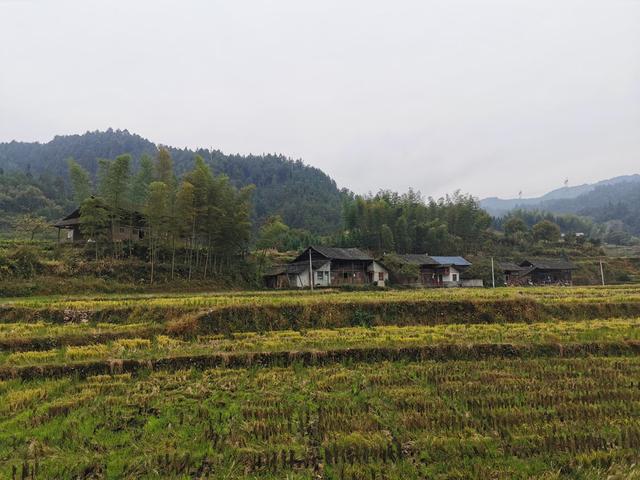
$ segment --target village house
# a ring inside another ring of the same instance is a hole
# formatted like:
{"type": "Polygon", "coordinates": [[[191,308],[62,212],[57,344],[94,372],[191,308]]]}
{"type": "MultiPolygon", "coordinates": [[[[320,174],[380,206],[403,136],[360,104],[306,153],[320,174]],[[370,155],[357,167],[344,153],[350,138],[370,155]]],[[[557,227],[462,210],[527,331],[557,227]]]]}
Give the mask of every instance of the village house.
{"type": "Polygon", "coordinates": [[[482,280],[462,280],[461,275],[467,268],[471,266],[470,262],[460,256],[432,256],[425,254],[400,254],[395,256],[403,264],[417,267],[418,271],[418,278],[404,278],[400,275],[397,279],[400,283],[410,285],[432,287],[454,287],[469,286],[479,287],[483,286],[482,280]]]}
{"type": "Polygon", "coordinates": [[[553,258],[531,258],[516,264],[505,262],[501,262],[499,266],[503,272],[505,284],[508,285],[572,285],[572,273],[577,267],[568,260],[553,258]]]}
{"type": "MultiPolygon", "coordinates": [[[[118,219],[113,222],[107,236],[111,242],[137,242],[143,239],[145,234],[145,224],[143,216],[138,212],[122,211],[118,219]]],[[[90,240],[82,232],[80,222],[80,206],[72,212],[52,225],[58,230],[58,243],[75,243],[86,242],[90,240]]]]}
{"type": "Polygon", "coordinates": [[[289,264],[276,267],[265,274],[264,278],[267,286],[271,288],[308,288],[312,280],[314,287],[323,287],[347,285],[363,285],[374,284],[378,286],[384,286],[388,283],[389,274],[385,267],[371,256],[356,248],[342,248],[311,246],[306,249],[289,264]]]}
{"type": "Polygon", "coordinates": [[[512,262],[503,262],[497,262],[497,267],[502,273],[503,277],[503,281],[505,285],[510,285],[514,283],[517,279],[520,274],[524,269],[517,264],[512,262]]]}

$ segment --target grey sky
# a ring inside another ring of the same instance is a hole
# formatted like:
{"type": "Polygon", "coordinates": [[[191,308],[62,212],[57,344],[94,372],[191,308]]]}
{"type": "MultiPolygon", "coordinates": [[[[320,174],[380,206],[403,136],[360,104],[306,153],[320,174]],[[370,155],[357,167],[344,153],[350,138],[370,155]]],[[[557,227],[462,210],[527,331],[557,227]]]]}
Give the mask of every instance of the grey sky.
{"type": "Polygon", "coordinates": [[[56,134],[79,133],[93,129],[126,128],[157,142],[178,146],[218,148],[228,153],[280,152],[325,170],[341,185],[360,193],[385,187],[405,191],[410,185],[428,195],[439,195],[459,188],[479,196],[516,196],[521,188],[527,197],[560,186],[566,176],[572,185],[640,171],[640,0],[425,0],[403,1],[341,0],[215,1],[103,0],[0,0],[0,140],[48,141],[56,134]]]}

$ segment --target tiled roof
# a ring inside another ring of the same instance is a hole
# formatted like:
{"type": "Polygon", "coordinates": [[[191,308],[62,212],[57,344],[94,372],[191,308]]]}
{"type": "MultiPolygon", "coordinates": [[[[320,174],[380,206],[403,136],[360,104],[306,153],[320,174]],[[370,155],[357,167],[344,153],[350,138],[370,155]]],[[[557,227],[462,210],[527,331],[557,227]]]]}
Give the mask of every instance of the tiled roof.
{"type": "Polygon", "coordinates": [[[463,266],[471,266],[471,263],[467,261],[467,260],[460,256],[431,256],[431,258],[435,260],[438,264],[442,265],[463,266]]]}
{"type": "Polygon", "coordinates": [[[341,248],[318,246],[312,246],[311,248],[325,257],[334,260],[362,260],[369,261],[373,260],[373,257],[357,248],[341,248]]]}
{"type": "Polygon", "coordinates": [[[560,258],[530,258],[520,263],[520,267],[533,267],[538,269],[547,270],[572,270],[577,268],[574,264],[567,260],[560,258]]]}
{"type": "Polygon", "coordinates": [[[431,257],[425,254],[398,254],[397,257],[399,257],[403,262],[407,264],[419,266],[424,265],[437,265],[437,262],[431,257]]]}
{"type": "Polygon", "coordinates": [[[498,262],[497,267],[503,271],[509,271],[516,272],[524,270],[524,267],[522,267],[512,262],[498,262]]]}

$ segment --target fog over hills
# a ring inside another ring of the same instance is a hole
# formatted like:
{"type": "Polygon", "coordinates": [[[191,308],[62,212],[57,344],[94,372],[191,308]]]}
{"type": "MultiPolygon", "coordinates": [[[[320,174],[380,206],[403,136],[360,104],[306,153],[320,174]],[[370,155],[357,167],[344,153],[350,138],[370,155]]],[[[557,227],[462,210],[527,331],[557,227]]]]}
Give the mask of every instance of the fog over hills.
{"type": "Polygon", "coordinates": [[[554,204],[550,201],[561,200],[574,199],[595,190],[599,187],[608,186],[626,183],[640,183],[640,174],[632,174],[615,177],[590,184],[584,184],[576,186],[567,186],[553,190],[539,197],[502,199],[497,197],[488,197],[480,201],[481,206],[491,214],[495,216],[501,216],[512,210],[520,208],[537,209],[543,209],[547,210],[554,204]]]}

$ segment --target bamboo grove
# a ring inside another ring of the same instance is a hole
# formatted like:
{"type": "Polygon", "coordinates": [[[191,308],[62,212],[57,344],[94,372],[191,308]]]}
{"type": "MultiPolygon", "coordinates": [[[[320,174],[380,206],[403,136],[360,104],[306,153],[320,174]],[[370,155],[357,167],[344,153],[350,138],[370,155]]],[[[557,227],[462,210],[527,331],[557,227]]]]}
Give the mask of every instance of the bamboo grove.
{"type": "Polygon", "coordinates": [[[170,265],[168,274],[172,280],[178,275],[190,280],[196,275],[206,278],[225,272],[238,257],[245,254],[251,237],[251,198],[253,186],[236,189],[225,175],[214,175],[202,157],[195,155],[193,168],[178,178],[174,172],[172,160],[168,151],[161,148],[155,160],[145,154],[141,157],[135,171],[131,155],[122,155],[112,160],[101,158],[95,186],[93,186],[89,174],[74,161],[69,159],[69,169],[76,202],[80,205],[80,220],[82,233],[92,241],[96,259],[102,253],[109,252],[116,258],[140,254],[140,250],[132,241],[109,242],[109,235],[119,225],[141,225],[144,229],[144,254],[149,261],[151,282],[157,279],[157,264],[170,265]]]}

